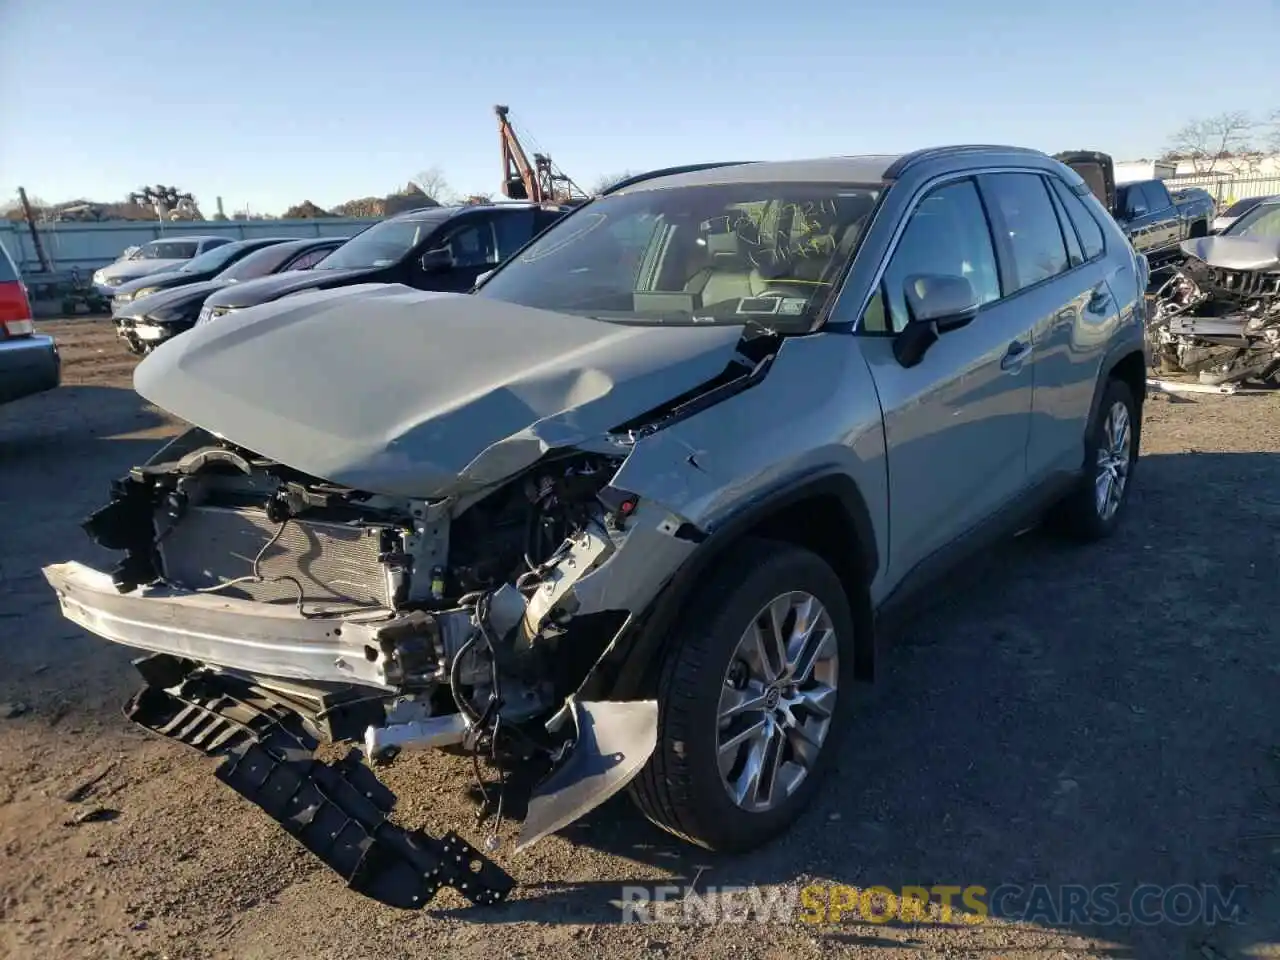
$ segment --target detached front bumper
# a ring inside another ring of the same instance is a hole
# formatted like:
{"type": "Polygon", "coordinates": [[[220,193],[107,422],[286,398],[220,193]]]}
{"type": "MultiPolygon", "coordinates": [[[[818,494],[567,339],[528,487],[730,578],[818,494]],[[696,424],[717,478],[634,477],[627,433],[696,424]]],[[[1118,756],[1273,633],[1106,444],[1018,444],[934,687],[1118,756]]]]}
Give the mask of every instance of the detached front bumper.
{"type": "Polygon", "coordinates": [[[74,561],[46,566],[42,571],[57,595],[64,616],[104,639],[139,649],[207,663],[263,677],[363,685],[392,690],[385,673],[386,661],[381,640],[385,630],[396,632],[419,625],[385,610],[364,610],[340,616],[301,616],[293,606],[276,605],[212,594],[144,586],[128,594],[119,593],[109,575],[74,561]]]}

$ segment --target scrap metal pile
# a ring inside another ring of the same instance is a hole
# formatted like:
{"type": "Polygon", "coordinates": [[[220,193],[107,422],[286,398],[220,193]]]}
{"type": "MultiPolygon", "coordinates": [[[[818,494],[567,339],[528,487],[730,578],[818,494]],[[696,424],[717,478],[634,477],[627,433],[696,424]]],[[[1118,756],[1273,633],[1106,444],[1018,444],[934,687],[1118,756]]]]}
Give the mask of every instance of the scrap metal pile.
{"type": "Polygon", "coordinates": [[[1150,312],[1147,331],[1152,365],[1159,373],[1193,375],[1199,383],[1212,386],[1241,386],[1247,384],[1280,387],[1280,237],[1211,236],[1185,241],[1181,248],[1187,259],[1157,291],[1150,312]]]}

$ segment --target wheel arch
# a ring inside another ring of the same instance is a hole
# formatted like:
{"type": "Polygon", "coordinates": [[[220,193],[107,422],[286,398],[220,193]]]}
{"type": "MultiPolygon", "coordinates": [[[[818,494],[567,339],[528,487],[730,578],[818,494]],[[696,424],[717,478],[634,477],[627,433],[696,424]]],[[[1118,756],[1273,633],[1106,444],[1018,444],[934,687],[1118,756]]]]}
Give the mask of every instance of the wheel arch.
{"type": "Polygon", "coordinates": [[[1147,356],[1143,345],[1126,342],[1113,349],[1104,359],[1095,382],[1089,417],[1087,423],[1091,424],[1095,422],[1106,384],[1113,379],[1118,379],[1129,386],[1140,414],[1147,397],[1147,356]]]}
{"type": "Polygon", "coordinates": [[[876,644],[869,586],[880,567],[880,555],[867,503],[855,481],[846,474],[831,472],[796,481],[743,508],[702,536],[700,546],[671,578],[645,613],[629,622],[615,647],[615,657],[603,656],[582,686],[584,697],[590,690],[620,700],[635,695],[651,683],[671,629],[689,597],[711,569],[745,538],[768,539],[812,550],[831,566],[844,586],[855,625],[855,673],[859,680],[873,680],[876,644]]]}

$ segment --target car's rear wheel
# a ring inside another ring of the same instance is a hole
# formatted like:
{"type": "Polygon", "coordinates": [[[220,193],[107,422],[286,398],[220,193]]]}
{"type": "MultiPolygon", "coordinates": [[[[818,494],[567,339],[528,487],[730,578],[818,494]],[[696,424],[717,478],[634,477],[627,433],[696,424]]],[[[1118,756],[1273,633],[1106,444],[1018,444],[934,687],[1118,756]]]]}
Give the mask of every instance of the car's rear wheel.
{"type": "Polygon", "coordinates": [[[744,850],[760,845],[788,827],[805,807],[830,765],[854,700],[854,624],[844,587],[829,565],[814,553],[787,544],[752,540],[739,544],[683,611],[658,679],[659,737],[654,756],[631,786],[632,797],[649,819],[668,831],[712,850],[744,850]]]}
{"type": "Polygon", "coordinates": [[[1129,386],[1121,379],[1111,379],[1104,390],[1103,397],[1086,436],[1084,468],[1078,485],[1049,516],[1051,526],[1059,532],[1074,538],[1087,541],[1101,539],[1114,532],[1128,502],[1139,454],[1141,427],[1141,411],[1129,386]]]}

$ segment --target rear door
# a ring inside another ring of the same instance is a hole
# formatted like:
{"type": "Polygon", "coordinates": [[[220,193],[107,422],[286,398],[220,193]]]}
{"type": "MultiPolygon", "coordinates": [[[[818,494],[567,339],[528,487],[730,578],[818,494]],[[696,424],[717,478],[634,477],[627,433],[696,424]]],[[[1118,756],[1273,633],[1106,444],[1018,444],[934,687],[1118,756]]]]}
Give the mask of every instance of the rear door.
{"type": "Polygon", "coordinates": [[[1082,200],[1060,179],[1050,174],[998,174],[983,178],[983,188],[998,226],[998,246],[1005,270],[1015,281],[1011,298],[1033,321],[1033,402],[1027,458],[1028,482],[1033,485],[1080,469],[1083,453],[1083,439],[1097,374],[1108,339],[1117,321],[1118,310],[1111,292],[1103,232],[1082,200]]]}
{"type": "Polygon", "coordinates": [[[881,283],[860,321],[863,348],[882,406],[887,447],[890,490],[891,565],[895,576],[903,576],[928,557],[970,531],[1021,492],[1026,482],[1026,456],[1032,401],[1030,321],[1020,305],[1002,300],[1001,279],[986,211],[974,178],[966,177],[931,188],[917,203],[887,264],[881,283]],[[982,306],[978,315],[969,325],[941,335],[916,366],[904,367],[895,358],[892,341],[908,324],[904,291],[909,277],[923,274],[962,276],[970,280],[982,306]]]}
{"type": "Polygon", "coordinates": [[[1146,198],[1149,214],[1151,220],[1152,248],[1158,250],[1174,245],[1182,239],[1182,227],[1181,216],[1164,184],[1160,181],[1154,180],[1143,184],[1143,192],[1146,198]]]}

